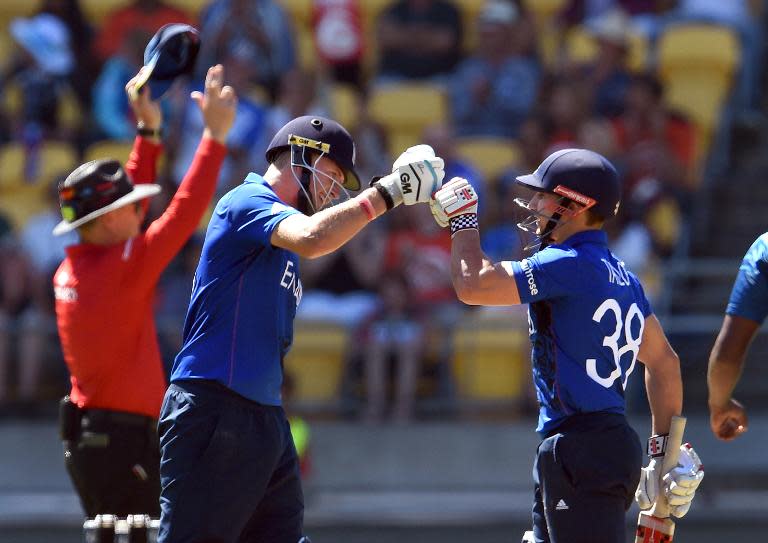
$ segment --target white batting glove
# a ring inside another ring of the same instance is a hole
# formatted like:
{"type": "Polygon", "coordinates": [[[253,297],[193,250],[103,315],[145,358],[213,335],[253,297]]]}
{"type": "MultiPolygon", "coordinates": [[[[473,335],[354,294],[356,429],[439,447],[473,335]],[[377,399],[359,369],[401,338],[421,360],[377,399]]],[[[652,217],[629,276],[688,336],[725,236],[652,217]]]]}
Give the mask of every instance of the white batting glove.
{"type": "Polygon", "coordinates": [[[689,510],[696,491],[704,476],[704,469],[698,455],[690,444],[686,443],[680,446],[680,454],[677,466],[662,476],[661,472],[663,457],[652,458],[647,466],[642,469],[641,478],[635,496],[636,501],[641,509],[648,509],[656,502],[660,487],[664,492],[672,515],[679,518],[683,517],[689,510]]]}
{"type": "Polygon", "coordinates": [[[402,203],[408,205],[428,202],[433,194],[439,189],[444,177],[444,162],[442,158],[436,157],[433,148],[424,144],[411,147],[401,154],[393,164],[392,173],[375,181],[389,196],[393,207],[402,203]]]}
{"type": "Polygon", "coordinates": [[[697,453],[689,443],[681,445],[681,450],[677,466],[664,476],[662,480],[672,515],[679,518],[683,517],[689,510],[696,491],[704,476],[704,467],[697,453]]]}
{"type": "Polygon", "coordinates": [[[458,177],[454,177],[437,192],[434,197],[434,203],[431,202],[431,209],[437,223],[441,226],[450,225],[452,235],[460,230],[469,229],[478,230],[477,210],[478,206],[478,196],[469,182],[465,179],[458,177]]]}

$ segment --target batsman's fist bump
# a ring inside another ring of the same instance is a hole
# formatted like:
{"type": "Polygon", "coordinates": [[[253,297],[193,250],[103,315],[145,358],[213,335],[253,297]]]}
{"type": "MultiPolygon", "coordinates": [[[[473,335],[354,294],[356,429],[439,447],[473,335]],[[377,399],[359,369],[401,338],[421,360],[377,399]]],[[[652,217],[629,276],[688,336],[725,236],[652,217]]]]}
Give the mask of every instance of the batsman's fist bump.
{"type": "Polygon", "coordinates": [[[661,469],[663,458],[652,458],[648,465],[642,469],[640,482],[635,497],[640,509],[648,509],[655,503],[658,497],[659,488],[663,489],[672,515],[679,518],[683,517],[689,510],[696,491],[704,476],[704,468],[698,455],[689,442],[680,446],[680,453],[677,466],[665,474],[661,474],[661,469]]]}
{"type": "Polygon", "coordinates": [[[431,146],[422,144],[407,149],[394,162],[391,174],[375,180],[373,184],[378,186],[389,194],[392,201],[392,207],[402,204],[411,205],[418,203],[426,203],[440,186],[444,177],[444,162],[442,158],[436,156],[431,146]]]}

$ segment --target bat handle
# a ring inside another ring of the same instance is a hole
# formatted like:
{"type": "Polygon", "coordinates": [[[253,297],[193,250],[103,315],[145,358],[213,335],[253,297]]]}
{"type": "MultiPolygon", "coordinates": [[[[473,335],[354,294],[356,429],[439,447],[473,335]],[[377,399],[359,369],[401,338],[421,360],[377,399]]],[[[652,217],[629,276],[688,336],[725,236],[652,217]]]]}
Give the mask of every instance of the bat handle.
{"type": "MultiPolygon", "coordinates": [[[[686,423],[686,418],[681,416],[673,416],[671,420],[666,449],[662,464],[662,476],[670,471],[677,465],[685,427],[686,423]]],[[[662,489],[660,480],[659,490],[656,502],[649,512],[657,518],[668,518],[670,515],[670,507],[667,501],[666,496],[662,489]]]]}

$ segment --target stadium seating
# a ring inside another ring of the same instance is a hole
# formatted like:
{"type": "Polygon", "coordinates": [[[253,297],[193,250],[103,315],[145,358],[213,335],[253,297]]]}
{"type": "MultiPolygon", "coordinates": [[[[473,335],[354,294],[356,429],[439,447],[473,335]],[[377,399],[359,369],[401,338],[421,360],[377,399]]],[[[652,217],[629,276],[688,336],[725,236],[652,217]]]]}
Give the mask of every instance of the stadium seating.
{"type": "MultiPolygon", "coordinates": [[[[569,60],[579,63],[586,63],[594,60],[598,53],[598,49],[594,39],[587,29],[583,25],[579,25],[572,28],[568,33],[565,40],[565,53],[569,60]]],[[[640,34],[636,33],[630,33],[626,35],[629,47],[627,62],[630,69],[634,71],[644,71],[648,66],[649,46],[647,38],[640,34]]]]}
{"type": "Polygon", "coordinates": [[[480,406],[485,405],[513,404],[519,401],[523,393],[530,365],[528,358],[530,348],[522,314],[510,314],[491,312],[478,312],[461,321],[454,333],[452,368],[459,399],[468,405],[480,406]]]}
{"type": "Polygon", "coordinates": [[[471,162],[480,172],[487,183],[494,183],[502,173],[518,164],[520,152],[516,141],[502,138],[488,137],[463,137],[456,140],[456,150],[461,157],[471,162]]]}
{"type": "Polygon", "coordinates": [[[719,122],[722,109],[728,98],[740,60],[740,46],[738,38],[730,29],[720,26],[700,24],[682,24],[667,28],[659,39],[657,47],[659,74],[665,86],[665,100],[669,106],[680,111],[690,118],[696,128],[697,154],[699,165],[708,152],[713,133],[719,122]]]}
{"type": "Polygon", "coordinates": [[[448,114],[444,91],[438,86],[429,84],[404,83],[379,86],[373,89],[369,98],[368,113],[372,120],[381,125],[386,132],[390,154],[395,157],[407,148],[420,142],[424,129],[429,126],[446,122],[448,114]]]}
{"type": "Polygon", "coordinates": [[[345,84],[333,84],[330,88],[330,116],[349,130],[354,130],[357,125],[361,106],[361,97],[358,92],[353,86],[345,84]]]}
{"type": "Polygon", "coordinates": [[[112,158],[117,160],[124,165],[127,161],[133,145],[131,141],[126,142],[111,140],[101,140],[90,145],[85,149],[83,162],[87,162],[98,159],[112,158]]]}
{"type": "Polygon", "coordinates": [[[80,5],[84,15],[94,26],[99,26],[110,13],[131,3],[132,0],[80,0],[80,5]]]}
{"type": "Polygon", "coordinates": [[[33,177],[29,179],[26,178],[27,159],[24,146],[20,143],[10,143],[0,147],[0,162],[2,169],[0,176],[0,189],[7,190],[23,187],[38,186],[45,187],[55,176],[71,172],[77,164],[77,152],[70,144],[62,142],[43,142],[39,148],[36,165],[32,170],[33,177]]]}
{"type": "Polygon", "coordinates": [[[290,374],[294,381],[293,401],[300,406],[330,406],[339,400],[339,391],[345,364],[345,357],[349,333],[342,326],[331,323],[315,321],[302,321],[296,320],[293,345],[284,362],[286,373],[290,374]]]}

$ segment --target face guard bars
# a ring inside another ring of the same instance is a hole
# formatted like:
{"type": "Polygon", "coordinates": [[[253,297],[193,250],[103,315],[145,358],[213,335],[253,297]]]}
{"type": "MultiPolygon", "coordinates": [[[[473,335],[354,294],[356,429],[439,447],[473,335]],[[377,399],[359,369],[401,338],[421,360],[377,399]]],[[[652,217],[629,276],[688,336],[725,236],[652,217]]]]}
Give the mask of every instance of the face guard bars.
{"type": "Polygon", "coordinates": [[[534,248],[543,249],[553,241],[552,234],[572,219],[594,206],[597,202],[596,200],[559,184],[552,192],[560,196],[559,201],[555,204],[553,213],[549,216],[530,207],[531,199],[515,198],[514,202],[519,206],[526,209],[529,213],[528,217],[517,224],[518,228],[533,235],[533,241],[524,247],[525,252],[534,248]],[[539,218],[547,219],[547,223],[540,233],[539,225],[539,218]],[[578,210],[574,211],[567,206],[573,201],[581,206],[578,210]]]}
{"type": "MultiPolygon", "coordinates": [[[[330,204],[334,200],[333,195],[334,184],[340,188],[340,194],[344,196],[343,200],[349,199],[350,195],[346,188],[331,176],[321,171],[316,167],[321,158],[329,154],[330,150],[330,144],[291,134],[288,139],[291,151],[291,158],[292,174],[300,189],[298,208],[304,214],[311,215],[330,204]],[[311,195],[310,182],[319,201],[316,207],[311,195]],[[322,177],[330,181],[326,188],[322,190],[322,184],[318,181],[322,177]],[[293,168],[295,166],[302,168],[302,174],[298,176],[293,168]],[[312,151],[319,154],[310,164],[312,151]]],[[[341,195],[336,199],[342,200],[341,195]]]]}

